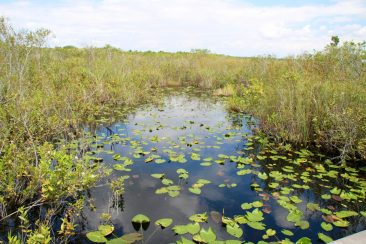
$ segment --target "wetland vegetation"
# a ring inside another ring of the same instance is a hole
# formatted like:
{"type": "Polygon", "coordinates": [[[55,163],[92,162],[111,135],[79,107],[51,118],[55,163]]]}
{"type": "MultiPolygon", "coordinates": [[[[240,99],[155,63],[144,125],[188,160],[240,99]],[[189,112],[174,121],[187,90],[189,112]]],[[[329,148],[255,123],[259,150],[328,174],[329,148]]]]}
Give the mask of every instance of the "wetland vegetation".
{"type": "Polygon", "coordinates": [[[47,47],[48,30],[28,31],[17,31],[3,18],[0,18],[0,242],[9,243],[138,243],[240,243],[245,242],[316,243],[327,242],[366,229],[366,207],[365,203],[366,183],[366,110],[365,43],[338,43],[336,38],[321,51],[288,58],[263,57],[243,58],[212,54],[205,50],[175,53],[124,51],[108,46],[103,48],[47,47]]]}

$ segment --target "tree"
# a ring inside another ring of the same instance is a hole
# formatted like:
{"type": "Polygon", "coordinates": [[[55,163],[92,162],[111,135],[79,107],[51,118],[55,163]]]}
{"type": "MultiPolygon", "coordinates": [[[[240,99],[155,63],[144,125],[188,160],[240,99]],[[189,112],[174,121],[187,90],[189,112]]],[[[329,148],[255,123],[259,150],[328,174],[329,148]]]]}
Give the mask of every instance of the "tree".
{"type": "Polygon", "coordinates": [[[338,36],[332,36],[331,39],[331,46],[336,46],[339,44],[339,40],[340,41],[338,36]]]}

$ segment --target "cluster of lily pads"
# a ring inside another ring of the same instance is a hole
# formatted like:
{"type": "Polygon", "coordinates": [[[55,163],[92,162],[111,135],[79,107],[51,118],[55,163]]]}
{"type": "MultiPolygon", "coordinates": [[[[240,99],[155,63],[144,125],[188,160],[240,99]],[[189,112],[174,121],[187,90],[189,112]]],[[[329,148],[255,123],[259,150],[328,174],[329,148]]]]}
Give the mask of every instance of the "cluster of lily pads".
{"type": "MultiPolygon", "coordinates": [[[[153,164],[176,163],[181,165],[190,164],[198,164],[203,167],[211,167],[218,164],[222,167],[235,166],[237,177],[245,177],[250,178],[251,182],[247,189],[256,192],[258,200],[251,202],[240,203],[242,211],[233,216],[225,216],[218,213],[210,215],[214,222],[219,223],[225,228],[227,233],[238,240],[217,241],[217,236],[212,227],[205,228],[200,225],[206,222],[209,216],[205,213],[192,215],[186,225],[176,225],[171,229],[178,235],[183,235],[177,243],[239,243],[246,238],[244,229],[252,229],[262,232],[262,239],[260,243],[277,240],[283,243],[312,243],[308,237],[302,237],[296,240],[294,232],[288,229],[278,230],[278,226],[267,226],[264,216],[270,216],[272,209],[280,207],[287,211],[286,220],[297,230],[304,231],[312,227],[308,215],[319,215],[323,221],[319,221],[319,226],[322,231],[317,233],[318,239],[326,243],[332,241],[331,233],[338,228],[347,228],[352,225],[352,219],[366,217],[366,207],[364,203],[366,195],[366,182],[360,175],[360,169],[328,160],[323,155],[314,153],[306,149],[296,150],[287,144],[274,144],[262,135],[250,135],[239,128],[223,128],[222,122],[213,127],[193,120],[186,120],[179,126],[164,124],[162,118],[152,116],[155,122],[151,124],[138,123],[134,125],[140,127],[127,136],[123,128],[118,128],[118,133],[106,138],[103,134],[96,139],[95,150],[90,156],[94,161],[101,162],[103,153],[113,154],[113,169],[126,174],[130,173],[136,160],[141,159],[146,165],[153,164]],[[173,138],[154,135],[146,138],[145,133],[166,129],[181,131],[186,130],[187,134],[173,138]],[[229,155],[223,154],[220,150],[222,144],[231,142],[244,143],[235,154],[229,155]],[[103,150],[101,143],[105,145],[117,144],[131,149],[131,153],[127,155],[116,154],[112,151],[103,150]],[[199,136],[188,132],[191,127],[200,129],[205,136],[199,136]],[[205,149],[215,152],[204,158],[200,152],[205,149]],[[302,197],[306,193],[310,193],[314,196],[309,200],[302,197]],[[306,210],[299,206],[305,202],[306,210]]],[[[150,176],[160,180],[162,185],[155,190],[155,194],[166,194],[171,197],[180,197],[181,193],[187,189],[179,182],[175,183],[172,175],[168,177],[167,173],[155,173],[150,176]]],[[[188,192],[195,195],[201,194],[206,184],[212,184],[211,180],[200,178],[187,187],[188,192]]],[[[179,179],[186,182],[190,181],[190,172],[183,166],[176,171],[179,179]]],[[[216,186],[220,188],[239,188],[237,183],[225,182],[216,186]]],[[[155,224],[166,228],[171,225],[170,219],[164,219],[155,224]]],[[[92,235],[109,236],[112,232],[98,230],[92,235]]],[[[131,222],[150,222],[149,218],[140,216],[131,222]]],[[[120,241],[127,238],[123,236],[116,238],[120,241]]],[[[89,232],[87,237],[93,241],[89,232]]],[[[133,238],[138,236],[135,232],[133,238]]]]}

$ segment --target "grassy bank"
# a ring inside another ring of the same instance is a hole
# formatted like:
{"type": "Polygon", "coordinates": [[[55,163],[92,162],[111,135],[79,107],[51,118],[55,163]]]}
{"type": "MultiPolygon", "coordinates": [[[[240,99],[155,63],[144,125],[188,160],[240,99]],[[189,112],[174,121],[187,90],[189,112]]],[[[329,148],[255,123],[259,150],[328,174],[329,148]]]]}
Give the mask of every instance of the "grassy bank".
{"type": "Polygon", "coordinates": [[[306,54],[281,60],[266,58],[260,59],[252,62],[249,70],[256,70],[247,75],[247,82],[243,85],[237,85],[235,94],[228,103],[231,109],[249,112],[261,120],[261,129],[277,140],[304,146],[315,146],[341,159],[360,158],[366,159],[366,109],[364,105],[366,101],[366,65],[361,60],[366,58],[365,44],[344,43],[341,47],[333,43],[314,54],[306,54]]]}
{"type": "Polygon", "coordinates": [[[341,46],[331,45],[316,54],[283,59],[276,59],[271,57],[239,58],[211,54],[198,50],[188,53],[127,52],[108,46],[101,48],[76,48],[72,47],[46,48],[49,32],[45,30],[17,32],[4,19],[0,19],[0,220],[13,215],[20,215],[24,233],[21,239],[42,243],[49,239],[49,229],[52,213],[34,227],[27,222],[26,212],[35,206],[47,205],[56,211],[68,199],[73,199],[73,204],[65,210],[64,226],[68,226],[68,234],[72,232],[72,215],[76,213],[82,199],[79,193],[93,186],[99,177],[108,173],[105,169],[79,157],[92,142],[89,138],[84,146],[73,147],[67,144],[56,148],[54,143],[63,139],[70,140],[81,137],[82,125],[115,115],[121,115],[124,109],[153,100],[159,100],[159,88],[174,86],[193,86],[203,88],[218,95],[228,95],[230,109],[252,113],[260,119],[262,130],[277,140],[303,145],[313,145],[341,156],[366,158],[366,89],[365,66],[362,62],[364,46],[347,43],[341,46]],[[36,240],[38,234],[42,235],[41,240],[36,240]]]}

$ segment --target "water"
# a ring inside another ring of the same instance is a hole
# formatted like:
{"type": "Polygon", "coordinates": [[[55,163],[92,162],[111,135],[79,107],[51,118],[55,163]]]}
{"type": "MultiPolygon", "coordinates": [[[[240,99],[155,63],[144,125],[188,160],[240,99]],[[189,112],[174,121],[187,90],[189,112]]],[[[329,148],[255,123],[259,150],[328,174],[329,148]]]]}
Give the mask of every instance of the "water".
{"type": "MultiPolygon", "coordinates": [[[[251,117],[228,113],[222,100],[205,96],[190,96],[181,93],[165,96],[163,104],[140,107],[126,119],[107,127],[98,128],[99,142],[104,144],[104,149],[94,156],[103,158],[104,163],[112,168],[114,164],[122,162],[112,159],[115,153],[132,159],[134,163],[126,167],[132,170],[128,172],[113,170],[108,182],[126,174],[131,177],[125,181],[125,191],[122,196],[116,197],[105,182],[89,192],[93,207],[86,207],[79,221],[79,230],[83,233],[97,229],[102,222],[101,214],[108,213],[112,216],[110,221],[115,227],[113,234],[117,237],[136,231],[131,222],[132,217],[140,213],[149,217],[151,221],[149,227],[143,232],[145,243],[170,243],[179,240],[182,236],[174,234],[171,227],[190,223],[189,216],[199,213],[208,212],[208,223],[200,223],[202,229],[211,227],[216,234],[218,240],[231,240],[238,239],[227,233],[225,226],[215,220],[210,214],[215,211],[232,218],[236,215],[243,215],[256,209],[242,210],[241,203],[259,201],[265,205],[258,209],[263,212],[265,230],[256,230],[245,224],[240,225],[244,232],[239,240],[255,242],[262,240],[266,229],[270,228],[276,231],[276,235],[270,237],[264,241],[275,241],[287,238],[294,242],[304,236],[308,237],[315,243],[323,243],[318,238],[318,232],[323,233],[335,239],[366,229],[366,218],[360,215],[346,218],[351,224],[345,229],[334,226],[332,231],[325,231],[320,226],[324,212],[307,210],[307,203],[312,202],[317,203],[322,208],[335,212],[345,208],[365,212],[364,198],[350,201],[335,199],[323,199],[319,196],[327,193],[336,186],[341,187],[345,185],[359,189],[364,189],[365,185],[364,181],[355,183],[348,180],[344,181],[341,177],[315,177],[321,170],[313,166],[314,162],[304,162],[299,165],[294,164],[287,160],[274,158],[262,160],[256,158],[261,148],[248,140],[256,123],[251,117]],[[285,219],[290,211],[278,203],[279,196],[297,196],[302,202],[297,203],[292,202],[303,215],[301,219],[309,222],[310,228],[301,229],[285,219]],[[161,180],[150,176],[157,173],[164,173],[166,177],[181,187],[180,194],[174,198],[166,194],[155,194],[156,190],[164,186],[161,180]],[[275,180],[267,175],[272,171],[278,171],[284,174],[292,175],[293,179],[281,179],[279,187],[269,187],[275,180]],[[212,183],[203,186],[199,195],[194,194],[188,190],[199,179],[206,179],[212,183]],[[237,164],[225,158],[225,155],[254,159],[252,163],[242,164],[237,169],[237,164]],[[164,229],[155,226],[154,222],[161,218],[173,218],[173,225],[164,229]],[[293,184],[305,185],[300,176],[309,169],[309,189],[294,188],[293,184]],[[186,163],[170,162],[169,153],[185,154],[186,163]],[[158,164],[154,160],[146,164],[145,160],[152,155],[158,155],[167,162],[158,164]],[[184,168],[190,174],[187,180],[179,179],[178,168],[184,168]],[[201,163],[208,157],[212,157],[212,165],[202,167],[201,163]],[[240,169],[251,169],[252,173],[241,175],[236,174],[240,169]],[[259,179],[257,172],[266,172],[268,179],[259,179]],[[284,229],[292,231],[294,235],[289,237],[280,232],[284,229]],[[200,160],[191,160],[191,153],[199,154],[200,160]],[[149,153],[139,158],[133,156],[138,152],[149,153]],[[280,192],[283,187],[290,188],[291,193],[280,192]],[[219,164],[214,160],[223,160],[219,164]],[[290,166],[286,171],[285,165],[290,166]],[[218,186],[225,183],[225,187],[218,186]]],[[[73,242],[89,243],[86,237],[82,234],[72,239],[73,242]]],[[[287,158],[298,158],[298,154],[294,153],[287,158]]],[[[184,238],[191,239],[193,235],[185,234],[184,238]]]]}

